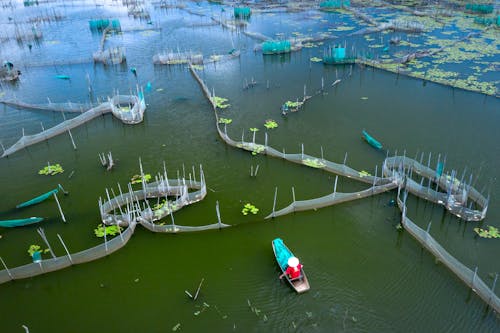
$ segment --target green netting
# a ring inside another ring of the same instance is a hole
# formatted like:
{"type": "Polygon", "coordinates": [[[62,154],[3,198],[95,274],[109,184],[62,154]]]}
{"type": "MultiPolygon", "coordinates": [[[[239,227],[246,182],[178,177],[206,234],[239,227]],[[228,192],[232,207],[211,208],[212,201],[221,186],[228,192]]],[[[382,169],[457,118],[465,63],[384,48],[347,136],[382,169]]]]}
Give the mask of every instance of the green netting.
{"type": "Polygon", "coordinates": [[[497,25],[499,24],[498,19],[495,22],[495,19],[491,18],[480,17],[476,17],[474,20],[474,23],[482,25],[484,25],[488,26],[496,22],[497,25]]]}
{"type": "Polygon", "coordinates": [[[291,45],[290,41],[286,40],[282,40],[284,41],[267,41],[263,42],[262,46],[263,54],[276,54],[289,53],[291,50],[291,45]]]}
{"type": "Polygon", "coordinates": [[[23,3],[25,7],[36,5],[38,5],[39,4],[37,0],[33,1],[24,1],[23,3]]]}
{"type": "Polygon", "coordinates": [[[111,20],[109,19],[98,19],[96,20],[90,20],[89,23],[90,30],[97,31],[102,30],[108,27],[110,27],[114,30],[121,30],[120,20],[116,19],[111,20]]]}
{"type": "Polygon", "coordinates": [[[346,7],[350,6],[350,0],[331,0],[329,1],[325,1],[321,3],[320,4],[320,9],[329,9],[346,7]]]}
{"type": "Polygon", "coordinates": [[[60,188],[56,188],[56,189],[50,191],[36,197],[32,199],[22,203],[16,206],[16,208],[21,208],[33,205],[41,202],[58,193],[59,189],[60,188]]]}
{"type": "Polygon", "coordinates": [[[353,56],[347,56],[346,53],[346,48],[344,47],[330,47],[329,49],[324,52],[323,61],[324,64],[343,64],[354,63],[357,57],[353,56]]]}
{"type": "Polygon", "coordinates": [[[470,4],[466,4],[466,10],[470,11],[475,13],[488,14],[493,12],[494,8],[492,4],[474,4],[468,3],[470,4]]]}
{"type": "Polygon", "coordinates": [[[245,19],[250,17],[251,15],[251,9],[248,7],[235,7],[234,10],[234,14],[235,18],[243,18],[245,19]]]}
{"type": "Polygon", "coordinates": [[[282,269],[282,270],[286,270],[288,266],[288,259],[293,256],[293,255],[289,249],[284,244],[282,239],[278,238],[277,238],[273,240],[273,243],[275,251],[277,261],[282,269]]]}

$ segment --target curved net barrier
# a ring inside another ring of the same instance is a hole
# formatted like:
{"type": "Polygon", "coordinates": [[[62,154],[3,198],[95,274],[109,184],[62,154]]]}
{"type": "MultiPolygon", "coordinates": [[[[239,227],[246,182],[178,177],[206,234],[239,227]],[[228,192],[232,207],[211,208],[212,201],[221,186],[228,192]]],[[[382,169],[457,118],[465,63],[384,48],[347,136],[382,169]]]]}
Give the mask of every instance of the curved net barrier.
{"type": "MultiPolygon", "coordinates": [[[[32,277],[72,266],[72,265],[84,263],[102,258],[124,247],[133,234],[136,224],[132,222],[120,235],[109,240],[105,237],[104,243],[76,253],[70,254],[68,250],[65,256],[54,257],[50,259],[45,259],[35,263],[35,262],[25,265],[9,269],[7,267],[3,261],[1,262],[5,265],[5,269],[0,271],[0,283],[8,282],[8,281],[32,277]]],[[[64,248],[67,250],[66,246],[58,234],[60,240],[63,244],[64,248]]]]}
{"type": "Polygon", "coordinates": [[[226,123],[223,131],[220,127],[217,106],[206,85],[190,65],[191,72],[199,84],[203,92],[211,104],[215,114],[217,131],[222,140],[231,146],[253,152],[265,154],[326,171],[367,183],[372,183],[371,187],[362,191],[351,193],[336,193],[337,178],[333,193],[318,198],[306,200],[295,200],[295,194],[292,187],[293,201],[289,206],[275,212],[276,190],[272,213],[265,218],[270,218],[284,215],[294,212],[320,208],[340,203],[359,199],[398,188],[398,205],[402,211],[402,225],[412,236],[454,273],[499,314],[500,312],[500,300],[494,291],[496,283],[496,278],[490,289],[477,274],[477,268],[473,271],[467,267],[449,253],[429,234],[429,230],[425,231],[412,222],[406,215],[406,205],[399,198],[399,193],[402,188],[415,195],[446,207],[449,212],[467,221],[478,221],[485,218],[490,198],[485,197],[472,186],[472,175],[468,183],[464,179],[464,175],[459,181],[456,170],[444,174],[444,167],[438,159],[436,170],[430,168],[431,154],[427,166],[416,160],[403,156],[386,157],[382,167],[382,177],[375,176],[371,176],[365,172],[359,172],[349,167],[345,163],[339,164],[304,154],[286,154],[268,146],[268,138],[266,133],[264,145],[255,143],[255,136],[252,142],[236,141],[230,138],[227,134],[226,123]],[[414,179],[420,177],[420,182],[414,179]]]}
{"type": "Polygon", "coordinates": [[[400,198],[399,191],[398,192],[397,203],[402,212],[402,220],[401,222],[405,230],[409,232],[417,241],[437,258],[441,262],[448,268],[467,285],[480,297],[490,306],[494,309],[495,312],[500,313],[500,298],[495,294],[494,290],[496,278],[491,289],[486,284],[477,274],[477,266],[474,271],[463,264],[444,249],[429,233],[430,225],[427,231],[418,226],[406,216],[406,194],[404,203],[400,198]]]}
{"type": "Polygon", "coordinates": [[[66,252],[65,256],[55,256],[43,232],[38,231],[49,247],[53,258],[40,260],[29,264],[9,269],[1,257],[0,260],[5,269],[0,271],[0,283],[31,277],[102,258],[124,247],[133,235],[136,225],[140,224],[147,229],[154,232],[168,233],[193,232],[225,228],[231,226],[221,222],[218,203],[216,207],[218,222],[211,224],[199,226],[188,226],[176,225],[172,213],[188,205],[201,201],[207,194],[206,185],[203,170],[200,165],[200,181],[196,181],[196,177],[194,167],[187,181],[185,177],[169,180],[165,166],[163,174],[157,174],[155,182],[147,183],[140,163],[141,174],[140,181],[142,188],[134,191],[130,182],[128,186],[128,191],[123,193],[119,185],[119,195],[111,198],[108,189],[106,189],[107,201],[99,200],[99,207],[102,221],[104,225],[117,225],[118,234],[112,237],[106,234],[106,228],[103,228],[104,234],[104,243],[76,253],[70,253],[60,236],[58,237],[66,252]],[[148,199],[165,198],[164,204],[150,207],[148,199]],[[170,215],[172,221],[171,225],[157,224],[158,221],[168,216],[170,215]],[[121,227],[127,228],[122,232],[121,227]]]}
{"type": "MultiPolygon", "coordinates": [[[[116,117],[126,124],[135,124],[139,123],[143,120],[143,116],[146,106],[143,96],[143,94],[139,93],[140,97],[132,95],[115,95],[107,101],[82,113],[82,114],[71,119],[66,120],[59,124],[49,129],[43,129],[40,133],[29,135],[25,135],[23,130],[22,137],[14,144],[3,152],[1,157],[5,157],[27,147],[59,135],[67,131],[75,147],[70,130],[83,124],[101,115],[111,112],[116,117]]],[[[11,106],[16,104],[18,108],[42,110],[63,111],[62,105],[58,104],[54,105],[50,103],[44,106],[36,105],[32,105],[20,102],[12,102],[2,102],[11,106]]]]}

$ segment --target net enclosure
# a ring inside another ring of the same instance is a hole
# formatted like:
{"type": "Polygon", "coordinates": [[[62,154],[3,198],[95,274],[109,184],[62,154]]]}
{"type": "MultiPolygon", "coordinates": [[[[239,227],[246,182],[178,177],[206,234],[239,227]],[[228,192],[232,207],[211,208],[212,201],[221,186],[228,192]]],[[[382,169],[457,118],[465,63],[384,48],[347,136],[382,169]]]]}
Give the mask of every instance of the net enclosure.
{"type": "Polygon", "coordinates": [[[266,41],[262,43],[262,51],[264,55],[270,55],[277,54],[290,53],[291,51],[291,42],[288,40],[282,40],[278,41],[274,40],[269,40],[271,41],[266,41]]]}

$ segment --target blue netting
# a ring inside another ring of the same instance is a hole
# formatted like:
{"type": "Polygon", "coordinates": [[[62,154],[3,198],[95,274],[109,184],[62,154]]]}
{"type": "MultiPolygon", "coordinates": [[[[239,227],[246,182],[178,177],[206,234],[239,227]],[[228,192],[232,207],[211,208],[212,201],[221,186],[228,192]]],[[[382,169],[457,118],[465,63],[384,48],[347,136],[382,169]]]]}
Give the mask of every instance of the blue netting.
{"type": "Polygon", "coordinates": [[[251,15],[251,9],[248,7],[235,7],[234,10],[234,14],[235,18],[243,18],[245,19],[250,17],[251,15]]]}
{"type": "Polygon", "coordinates": [[[493,12],[494,8],[492,4],[474,4],[468,3],[465,8],[470,11],[476,13],[488,14],[493,12]]]}
{"type": "Polygon", "coordinates": [[[262,49],[264,54],[274,54],[289,53],[291,50],[291,45],[290,41],[286,40],[282,40],[284,41],[265,41],[262,45],[262,49]]]}

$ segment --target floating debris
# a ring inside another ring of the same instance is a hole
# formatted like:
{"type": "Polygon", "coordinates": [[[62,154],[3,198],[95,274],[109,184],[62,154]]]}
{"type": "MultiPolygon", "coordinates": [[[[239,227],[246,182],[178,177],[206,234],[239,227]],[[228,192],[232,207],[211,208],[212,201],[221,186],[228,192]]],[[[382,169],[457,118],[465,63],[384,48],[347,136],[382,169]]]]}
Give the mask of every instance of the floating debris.
{"type": "Polygon", "coordinates": [[[172,331],[176,331],[180,329],[181,327],[181,323],[177,323],[174,327],[173,325],[172,331]]]}
{"type": "Polygon", "coordinates": [[[314,159],[309,158],[302,160],[302,163],[307,166],[315,168],[323,168],[327,165],[326,164],[318,159],[314,159]]]}

